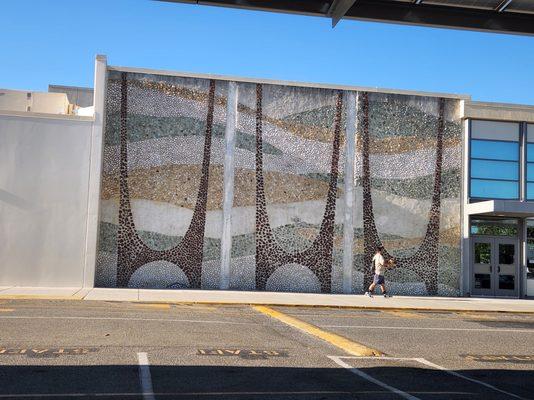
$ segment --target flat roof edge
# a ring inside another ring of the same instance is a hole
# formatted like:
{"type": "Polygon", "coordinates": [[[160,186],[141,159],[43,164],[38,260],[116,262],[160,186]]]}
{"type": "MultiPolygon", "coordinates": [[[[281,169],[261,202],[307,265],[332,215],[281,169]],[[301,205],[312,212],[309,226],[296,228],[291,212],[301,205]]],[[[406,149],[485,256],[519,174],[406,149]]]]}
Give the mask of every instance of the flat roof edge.
{"type": "Polygon", "coordinates": [[[94,116],[83,116],[67,114],[58,114],[24,111],[0,110],[0,116],[5,117],[14,117],[37,118],[53,119],[66,120],[70,120],[88,122],[94,122],[94,116]]]}
{"type": "Polygon", "coordinates": [[[89,91],[93,92],[95,90],[91,87],[87,87],[75,86],[64,85],[50,84],[48,86],[49,90],[51,88],[69,89],[73,89],[85,91],[89,91]]]}
{"type": "Polygon", "coordinates": [[[118,66],[108,66],[108,70],[124,72],[147,74],[152,74],[192,78],[213,79],[225,81],[231,81],[247,83],[256,83],[286,86],[341,90],[393,94],[432,97],[437,97],[470,101],[471,95],[420,91],[381,88],[377,87],[370,87],[334,84],[315,83],[305,82],[243,77],[214,74],[198,73],[185,72],[181,71],[164,70],[118,66]]]}
{"type": "Polygon", "coordinates": [[[521,104],[515,103],[488,102],[478,101],[470,101],[468,105],[472,107],[485,108],[503,108],[521,110],[528,110],[534,112],[534,105],[521,104]]]}

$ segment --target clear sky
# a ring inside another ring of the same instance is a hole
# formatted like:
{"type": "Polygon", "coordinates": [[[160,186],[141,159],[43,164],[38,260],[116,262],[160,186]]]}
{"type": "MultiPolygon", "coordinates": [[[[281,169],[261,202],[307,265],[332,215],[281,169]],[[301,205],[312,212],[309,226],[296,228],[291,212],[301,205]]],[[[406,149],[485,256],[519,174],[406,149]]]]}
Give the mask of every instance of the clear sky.
{"type": "Polygon", "coordinates": [[[107,54],[109,64],[114,65],[301,81],[468,94],[475,100],[534,104],[534,37],[495,34],[342,20],[334,30],[329,19],[323,18],[141,0],[1,0],[0,51],[0,88],[46,90],[48,83],[79,86],[92,86],[94,55],[107,54]]]}

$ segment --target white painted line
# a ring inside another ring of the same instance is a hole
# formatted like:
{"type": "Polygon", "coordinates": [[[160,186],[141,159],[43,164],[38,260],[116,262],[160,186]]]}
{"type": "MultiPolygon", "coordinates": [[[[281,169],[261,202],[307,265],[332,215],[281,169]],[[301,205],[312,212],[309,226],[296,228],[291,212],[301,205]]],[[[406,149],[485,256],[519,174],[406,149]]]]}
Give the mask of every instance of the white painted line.
{"type": "Polygon", "coordinates": [[[414,359],[420,363],[428,366],[445,372],[456,377],[478,384],[496,391],[518,399],[525,400],[524,398],[512,393],[505,391],[485,382],[474,379],[454,371],[448,369],[439,365],[433,363],[423,358],[414,359]]]}
{"type": "Polygon", "coordinates": [[[50,320],[48,319],[71,320],[110,320],[133,321],[145,321],[168,322],[182,322],[189,323],[212,324],[246,325],[259,325],[258,323],[248,322],[217,321],[213,320],[199,320],[177,319],[153,318],[138,318],[116,317],[97,317],[51,316],[0,316],[0,319],[29,319],[33,320],[38,319],[50,320]]]}
{"type": "Polygon", "coordinates": [[[324,328],[343,328],[366,329],[376,329],[381,330],[385,329],[394,330],[418,330],[441,331],[468,331],[491,332],[499,332],[522,333],[529,333],[534,334],[534,329],[511,329],[481,328],[452,328],[430,327],[413,327],[391,326],[379,326],[357,325],[318,325],[319,327],[324,328]]]}
{"type": "MultiPolygon", "coordinates": [[[[487,383],[474,379],[431,362],[423,358],[414,358],[392,357],[367,357],[345,356],[327,356],[333,360],[338,358],[342,363],[341,359],[348,359],[357,360],[361,359],[378,361],[382,361],[386,360],[391,361],[414,361],[438,370],[442,371],[459,378],[478,384],[496,391],[521,400],[527,400],[527,399],[512,393],[505,391],[487,383]]],[[[348,363],[348,368],[353,368],[348,363]]]]}
{"type": "Polygon", "coordinates": [[[138,357],[139,369],[140,384],[144,400],[155,400],[152,383],[148,358],[146,352],[137,353],[138,357]]]}
{"type": "MultiPolygon", "coordinates": [[[[417,361],[417,358],[395,357],[384,356],[384,357],[359,356],[358,356],[334,356],[340,359],[347,359],[366,360],[385,361],[383,360],[390,361],[417,361]]],[[[335,357],[333,356],[328,356],[331,357],[335,357]]]]}
{"type": "MultiPolygon", "coordinates": [[[[401,390],[391,386],[355,368],[341,360],[340,357],[332,356],[328,356],[332,361],[356,375],[398,395],[405,399],[410,400],[420,400],[419,398],[412,395],[401,390]]],[[[382,360],[384,358],[374,358],[378,360],[382,360]]],[[[361,357],[353,357],[357,359],[361,357]]]]}

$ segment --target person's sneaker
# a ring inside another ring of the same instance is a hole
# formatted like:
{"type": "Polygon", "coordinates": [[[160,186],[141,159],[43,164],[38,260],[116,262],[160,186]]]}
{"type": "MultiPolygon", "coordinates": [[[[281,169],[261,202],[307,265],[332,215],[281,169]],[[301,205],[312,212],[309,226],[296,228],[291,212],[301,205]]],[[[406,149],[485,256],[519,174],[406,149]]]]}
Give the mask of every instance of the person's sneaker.
{"type": "Polygon", "coordinates": [[[383,293],[383,297],[386,298],[390,298],[391,296],[390,295],[385,293],[384,295],[383,293]]]}
{"type": "Polygon", "coordinates": [[[366,291],[368,292],[365,292],[365,296],[372,298],[373,296],[370,292],[366,291]]]}

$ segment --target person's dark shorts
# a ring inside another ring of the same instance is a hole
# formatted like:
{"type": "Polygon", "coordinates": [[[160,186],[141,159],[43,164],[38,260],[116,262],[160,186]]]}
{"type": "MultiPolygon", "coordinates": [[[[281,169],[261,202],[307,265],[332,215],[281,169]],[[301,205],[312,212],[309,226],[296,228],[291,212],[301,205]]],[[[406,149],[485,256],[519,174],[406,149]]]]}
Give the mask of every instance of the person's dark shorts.
{"type": "Polygon", "coordinates": [[[383,275],[375,274],[374,273],[373,283],[376,284],[380,285],[385,284],[385,280],[383,275]]]}

